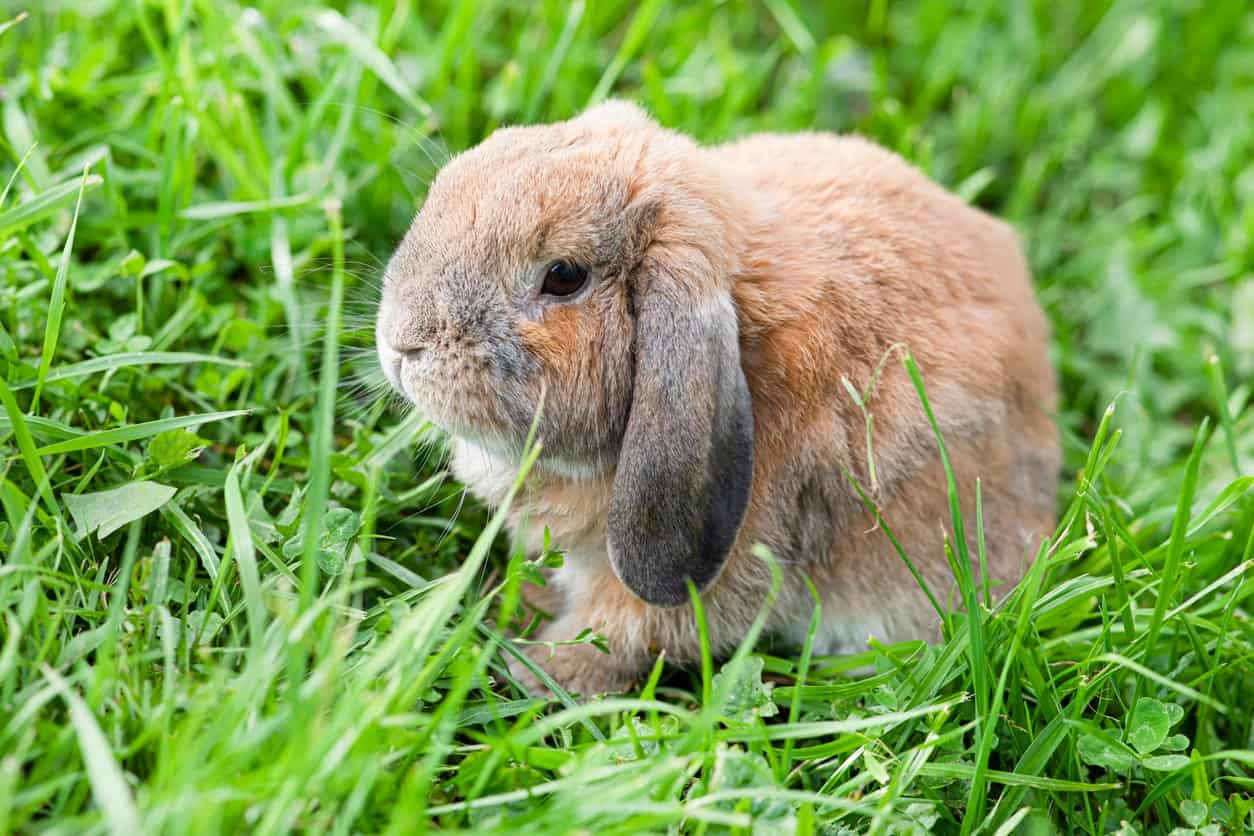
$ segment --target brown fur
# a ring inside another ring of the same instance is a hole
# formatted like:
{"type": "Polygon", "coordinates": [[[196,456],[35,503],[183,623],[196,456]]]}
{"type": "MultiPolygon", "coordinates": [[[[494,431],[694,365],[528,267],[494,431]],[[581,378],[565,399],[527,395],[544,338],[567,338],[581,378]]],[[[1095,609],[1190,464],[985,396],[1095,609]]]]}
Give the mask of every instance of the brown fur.
{"type": "Polygon", "coordinates": [[[488,503],[500,503],[515,469],[519,425],[546,392],[545,453],[522,501],[510,513],[511,530],[534,547],[545,525],[568,557],[544,598],[559,611],[538,638],[562,641],[591,626],[609,639],[609,657],[590,647],[530,648],[531,655],[565,687],[584,694],[626,688],[663,650],[671,661],[695,662],[700,648],[690,608],[648,606],[620,581],[609,561],[606,520],[614,494],[618,446],[630,409],[633,293],[671,293],[677,306],[699,309],[730,292],[738,320],[740,361],[752,397],[754,462],[749,509],[720,575],[702,594],[716,653],[733,649],[762,605],[770,574],[749,549],[764,542],[781,561],[784,581],[770,627],[796,638],[812,612],[807,576],[821,593],[824,652],[856,651],[871,633],[884,642],[935,636],[936,618],[915,581],[841,474],[847,469],[870,491],[864,416],[841,382],[870,393],[877,500],[888,523],[942,602],[954,602],[954,582],[942,549],[949,518],[943,471],[923,409],[896,354],[905,345],[918,361],[951,455],[973,539],[974,486],[980,479],[990,572],[1001,593],[1016,580],[1053,523],[1058,453],[1055,378],[1048,360],[1048,334],[1016,236],[1009,227],[954,198],[895,155],[861,139],[820,134],[762,135],[707,149],[657,126],[632,106],[611,102],[565,124],[501,131],[447,168],[389,269],[379,324],[380,354],[387,366],[408,343],[454,345],[457,297],[468,292],[441,275],[522,276],[555,253],[596,264],[602,284],[577,304],[535,307],[520,278],[483,292],[511,310],[508,331],[525,361],[539,366],[491,387],[480,374],[487,339],[460,341],[459,354],[418,370],[397,364],[394,382],[455,433],[456,472],[488,503]]]}

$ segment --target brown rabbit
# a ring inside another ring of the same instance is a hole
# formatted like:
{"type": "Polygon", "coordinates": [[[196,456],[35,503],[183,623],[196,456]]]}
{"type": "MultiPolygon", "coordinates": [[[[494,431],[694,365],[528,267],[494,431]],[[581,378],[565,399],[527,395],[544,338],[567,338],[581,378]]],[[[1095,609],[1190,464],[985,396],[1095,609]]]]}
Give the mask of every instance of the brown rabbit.
{"type": "MultiPolygon", "coordinates": [[[[715,653],[735,648],[765,600],[771,572],[750,550],[762,542],[780,562],[784,581],[769,626],[785,638],[802,639],[813,610],[807,576],[822,596],[817,653],[856,652],[872,636],[887,642],[936,636],[937,615],[844,474],[847,470],[871,491],[865,414],[848,389],[865,392],[873,426],[874,499],[936,596],[952,602],[956,586],[942,548],[949,514],[939,448],[902,363],[882,361],[897,346],[907,346],[920,365],[969,513],[980,478],[989,570],[1002,592],[1018,578],[1052,524],[1059,455],[1048,334],[1016,236],[1008,226],[954,198],[895,155],[861,139],[823,134],[761,135],[709,148],[659,126],[634,105],[610,101],[564,123],[501,130],[445,166],[387,269],[377,327],[379,359],[392,383],[452,436],[454,472],[484,501],[499,504],[515,476],[524,439],[542,398],[542,453],[524,496],[509,512],[513,534],[535,549],[546,526],[567,558],[545,591],[555,615],[536,638],[567,641],[589,626],[608,638],[611,655],[587,645],[531,646],[531,657],[567,689],[587,694],[627,688],[664,652],[670,661],[693,662],[701,651],[686,581],[700,588],[715,653]]],[[[520,682],[538,690],[534,677],[516,665],[520,682]]]]}

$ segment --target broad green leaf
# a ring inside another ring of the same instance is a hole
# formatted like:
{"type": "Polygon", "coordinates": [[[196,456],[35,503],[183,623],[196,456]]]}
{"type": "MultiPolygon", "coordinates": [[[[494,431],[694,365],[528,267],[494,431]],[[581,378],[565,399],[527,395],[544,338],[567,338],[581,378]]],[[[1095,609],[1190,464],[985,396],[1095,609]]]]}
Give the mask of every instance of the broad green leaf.
{"type": "Polygon", "coordinates": [[[100,492],[80,494],[62,494],[62,499],[79,529],[78,535],[81,539],[94,531],[100,539],[106,537],[121,527],[158,509],[171,499],[176,492],[176,488],[149,481],[138,481],[100,492]]]}
{"type": "Polygon", "coordinates": [[[148,446],[148,458],[159,468],[164,469],[176,467],[194,459],[200,454],[207,442],[187,429],[180,428],[161,432],[153,437],[148,446]]]}
{"type": "Polygon", "coordinates": [[[712,682],[712,693],[719,693],[725,679],[734,673],[738,674],[727,693],[727,698],[724,708],[724,713],[729,719],[742,723],[747,723],[759,717],[770,717],[778,713],[778,708],[772,698],[773,683],[763,683],[761,676],[765,664],[761,657],[751,656],[738,666],[738,671],[731,671],[727,666],[714,676],[712,682]]]}
{"type": "Polygon", "coordinates": [[[145,268],[146,260],[142,253],[132,248],[125,257],[118,263],[118,270],[121,275],[131,277],[139,276],[145,268]]]}
{"type": "Polygon", "coordinates": [[[1187,756],[1176,754],[1169,754],[1149,757],[1142,760],[1141,762],[1144,767],[1151,770],[1165,772],[1171,772],[1185,768],[1189,766],[1191,762],[1187,756]]]}
{"type": "Polygon", "coordinates": [[[1141,697],[1136,703],[1127,725],[1127,741],[1140,755],[1146,755],[1158,749],[1166,739],[1171,723],[1168,711],[1162,702],[1153,698],[1141,697]]]}
{"type": "MultiPolygon", "coordinates": [[[[714,754],[714,766],[709,781],[708,794],[714,794],[733,790],[754,789],[764,790],[759,797],[753,800],[749,809],[754,819],[753,834],[759,834],[792,832],[794,819],[792,805],[770,797],[769,791],[777,786],[770,766],[761,755],[723,744],[719,744],[714,754]]],[[[733,801],[724,801],[719,804],[729,810],[734,809],[736,805],[733,801]]]]}
{"type": "Polygon", "coordinates": [[[1159,748],[1163,750],[1173,752],[1182,751],[1188,748],[1189,744],[1189,738],[1182,734],[1176,734],[1168,737],[1159,748]]]}
{"type": "Polygon", "coordinates": [[[1199,827],[1205,822],[1208,812],[1206,804],[1203,802],[1191,799],[1186,799],[1180,802],[1180,811],[1183,818],[1193,827],[1199,827]]]}
{"type": "Polygon", "coordinates": [[[1137,760],[1132,753],[1110,741],[1104,740],[1092,734],[1084,734],[1079,740],[1077,746],[1081,758],[1087,763],[1117,772],[1127,771],[1137,760]]]}
{"type": "MultiPolygon", "coordinates": [[[[329,575],[337,575],[342,572],[349,548],[361,527],[360,515],[350,510],[343,508],[334,508],[326,514],[315,556],[320,569],[329,575]]],[[[285,557],[293,560],[300,557],[304,549],[304,526],[283,545],[282,551],[285,557]]]]}

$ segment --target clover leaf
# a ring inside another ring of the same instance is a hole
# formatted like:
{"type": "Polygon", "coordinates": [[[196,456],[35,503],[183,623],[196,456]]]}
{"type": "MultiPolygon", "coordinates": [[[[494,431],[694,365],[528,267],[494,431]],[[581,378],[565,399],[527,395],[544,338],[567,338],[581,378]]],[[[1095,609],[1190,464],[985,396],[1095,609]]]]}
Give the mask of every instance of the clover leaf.
{"type": "Polygon", "coordinates": [[[1078,751],[1084,762],[1116,772],[1123,772],[1138,764],[1151,771],[1170,772],[1189,766],[1190,760],[1186,755],[1171,753],[1184,751],[1189,745],[1189,739],[1183,734],[1170,734],[1170,729],[1183,718],[1184,710],[1178,705],[1143,696],[1138,699],[1127,719],[1121,740],[1104,730],[1093,730],[1081,736],[1077,744],[1078,751]]]}

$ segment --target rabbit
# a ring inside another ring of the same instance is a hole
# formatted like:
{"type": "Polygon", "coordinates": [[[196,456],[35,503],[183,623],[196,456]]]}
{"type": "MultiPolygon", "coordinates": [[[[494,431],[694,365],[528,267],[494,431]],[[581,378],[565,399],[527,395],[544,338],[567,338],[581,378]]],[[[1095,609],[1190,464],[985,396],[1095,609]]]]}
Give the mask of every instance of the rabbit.
{"type": "MultiPolygon", "coordinates": [[[[817,593],[821,616],[813,652],[840,655],[865,650],[870,637],[885,642],[938,638],[938,614],[852,483],[860,484],[942,605],[959,603],[944,547],[950,515],[939,445],[899,354],[908,348],[918,364],[969,515],[979,479],[989,575],[999,595],[1013,585],[1053,528],[1060,459],[1050,333],[1012,227],[953,197],[895,154],[859,137],[821,133],[761,134],[709,147],[662,126],[635,104],[609,100],[563,123],[502,128],[444,165],[385,271],[376,327],[378,360],[392,385],[450,436],[452,472],[482,501],[499,506],[514,482],[533,419],[543,449],[506,521],[517,543],[538,552],[546,529],[565,558],[542,592],[551,615],[524,650],[559,686],[585,696],[628,689],[664,655],[681,666],[699,661],[702,647],[688,585],[700,591],[712,652],[725,655],[736,647],[767,601],[772,568],[751,551],[759,543],[771,551],[783,576],[766,628],[787,643],[806,640],[817,593]],[[605,637],[611,653],[570,641],[587,627],[605,637]]],[[[527,666],[510,659],[512,675],[530,692],[545,690],[527,666]]]]}

